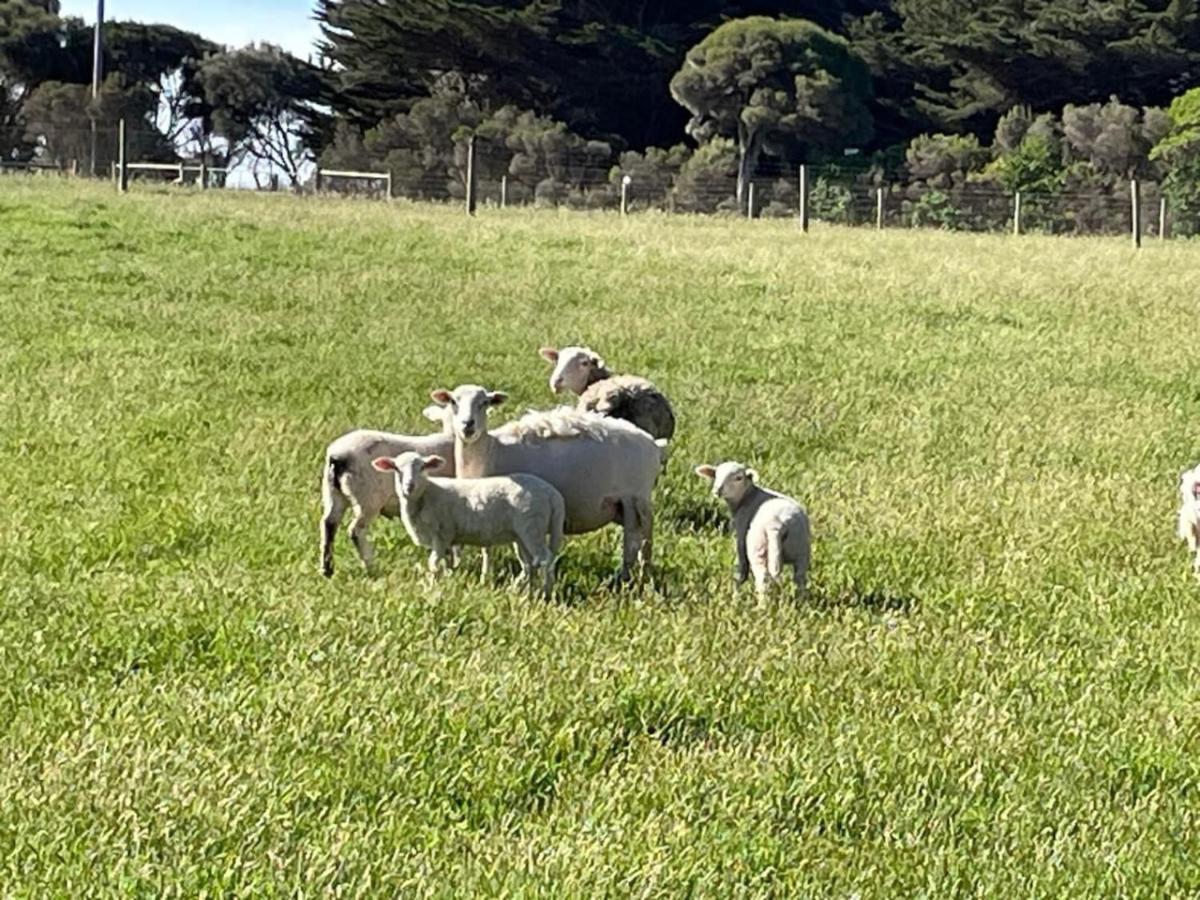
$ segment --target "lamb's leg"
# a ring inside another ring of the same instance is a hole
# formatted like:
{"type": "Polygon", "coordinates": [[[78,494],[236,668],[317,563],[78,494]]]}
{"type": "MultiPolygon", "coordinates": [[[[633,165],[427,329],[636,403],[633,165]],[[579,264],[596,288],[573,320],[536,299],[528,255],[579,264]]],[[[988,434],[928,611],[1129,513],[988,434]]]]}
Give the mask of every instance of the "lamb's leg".
{"type": "Polygon", "coordinates": [[[642,541],[639,552],[640,572],[640,577],[645,577],[651,572],[653,560],[653,520],[654,516],[652,502],[647,498],[638,498],[638,518],[641,531],[642,541]]]}
{"type": "Polygon", "coordinates": [[[520,535],[514,545],[521,565],[521,573],[517,581],[524,584],[527,593],[532,594],[534,583],[535,554],[526,535],[520,535]]]}
{"type": "Polygon", "coordinates": [[[638,522],[637,501],[631,497],[623,497],[620,502],[619,507],[623,531],[623,553],[622,564],[618,577],[618,584],[626,584],[632,579],[633,573],[643,542],[638,522]]]}
{"type": "Polygon", "coordinates": [[[355,501],[354,506],[354,515],[349,529],[351,538],[361,559],[364,570],[369,573],[374,570],[375,556],[374,549],[368,538],[368,531],[371,524],[377,516],[377,512],[369,511],[355,501]]]}
{"type": "Polygon", "coordinates": [[[333,482],[331,475],[327,474],[322,483],[323,511],[320,526],[320,564],[322,574],[327,578],[332,576],[334,570],[333,557],[333,544],[339,527],[348,505],[345,497],[333,482]]]}

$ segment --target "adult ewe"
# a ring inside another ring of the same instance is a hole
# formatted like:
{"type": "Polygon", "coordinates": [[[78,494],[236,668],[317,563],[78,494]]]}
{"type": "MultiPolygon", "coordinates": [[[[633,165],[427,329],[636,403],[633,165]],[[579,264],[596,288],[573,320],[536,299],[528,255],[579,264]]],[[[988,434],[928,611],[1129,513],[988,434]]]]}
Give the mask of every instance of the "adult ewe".
{"type": "Polygon", "coordinates": [[[599,355],[587,347],[570,346],[559,350],[547,347],[540,349],[540,356],[556,365],[550,377],[550,389],[556,393],[566,390],[579,396],[576,409],[631,422],[656,439],[672,439],[676,425],[674,412],[667,398],[649,381],[638,376],[612,375],[599,355]]]}
{"type": "Polygon", "coordinates": [[[653,515],[652,491],[665,458],[666,441],[655,441],[646,432],[626,422],[562,408],[548,412],[532,412],[493,431],[488,430],[487,411],[507,400],[507,395],[475,385],[461,385],[452,391],[438,390],[431,393],[433,400],[451,411],[454,436],[455,468],[459,479],[527,473],[540,477],[559,491],[565,501],[565,533],[578,534],[597,530],[612,522],[620,522],[624,532],[623,560],[618,580],[628,581],[639,558],[644,568],[651,564],[653,515]]]}
{"type": "Polygon", "coordinates": [[[367,430],[355,430],[336,439],[327,447],[321,483],[323,507],[320,529],[321,572],[326,578],[333,575],[333,540],[347,509],[352,508],[354,513],[349,530],[350,536],[365,569],[369,572],[374,562],[374,550],[368,538],[369,525],[379,516],[394,518],[401,514],[392,476],[374,468],[373,461],[379,457],[395,457],[407,451],[439,456],[448,461],[434,475],[453,476],[453,439],[451,414],[437,405],[425,408],[424,416],[442,425],[442,432],[423,436],[414,436],[367,430]]]}
{"type": "Polygon", "coordinates": [[[811,552],[810,524],[805,510],[793,499],[756,485],[757,473],[740,463],[729,461],[716,466],[702,465],[694,469],[699,476],[713,482],[713,494],[725,500],[732,513],[737,556],[736,585],[742,585],[752,571],[759,596],[765,596],[771,584],[777,582],[785,565],[792,566],[794,583],[799,593],[805,591],[811,552]]]}

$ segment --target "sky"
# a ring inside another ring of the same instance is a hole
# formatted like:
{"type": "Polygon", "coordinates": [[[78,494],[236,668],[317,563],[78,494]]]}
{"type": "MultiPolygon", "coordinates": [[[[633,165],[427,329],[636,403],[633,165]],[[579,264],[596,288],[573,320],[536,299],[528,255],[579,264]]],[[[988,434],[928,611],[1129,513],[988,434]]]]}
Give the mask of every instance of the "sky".
{"type": "MultiPolygon", "coordinates": [[[[317,24],[311,19],[313,4],[310,0],[105,0],[105,20],[132,20],[170,24],[194,32],[222,44],[241,46],[252,41],[270,41],[306,59],[318,34],[317,24]]],[[[91,23],[96,19],[96,0],[61,0],[62,14],[80,17],[91,23]]]]}

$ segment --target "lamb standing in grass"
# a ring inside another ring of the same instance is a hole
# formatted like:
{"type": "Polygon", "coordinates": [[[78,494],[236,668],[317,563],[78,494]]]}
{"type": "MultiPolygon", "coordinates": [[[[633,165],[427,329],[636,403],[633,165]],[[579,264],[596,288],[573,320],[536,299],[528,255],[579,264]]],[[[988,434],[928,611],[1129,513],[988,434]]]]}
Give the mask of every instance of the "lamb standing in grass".
{"type": "Polygon", "coordinates": [[[1178,536],[1187,542],[1188,548],[1193,556],[1193,574],[1200,579],[1200,465],[1182,473],[1180,483],[1181,503],[1178,522],[1178,536]]]}
{"type": "Polygon", "coordinates": [[[454,476],[452,415],[437,405],[424,409],[425,417],[442,425],[442,432],[423,436],[411,436],[378,431],[356,430],[339,437],[326,449],[322,488],[323,510],[320,529],[321,572],[328,578],[333,574],[333,541],[346,510],[351,507],[354,513],[349,533],[365,569],[369,571],[374,563],[374,550],[368,538],[369,526],[379,515],[391,518],[401,515],[392,477],[376,470],[372,464],[377,457],[398,455],[406,451],[438,455],[447,461],[437,475],[454,476]]]}
{"type": "Polygon", "coordinates": [[[533,589],[535,570],[540,572],[543,592],[548,599],[553,591],[554,565],[564,534],[565,505],[561,493],[544,480],[531,474],[464,479],[430,477],[429,472],[445,468],[445,459],[407,451],[393,458],[385,457],[373,460],[375,470],[393,473],[402,521],[411,539],[421,547],[430,548],[429,569],[433,575],[443,563],[450,563],[451,548],[457,545],[492,546],[515,542],[529,588],[533,589]]]}
{"type": "Polygon", "coordinates": [[[713,493],[726,501],[732,513],[737,555],[736,584],[740,586],[752,571],[760,597],[766,594],[770,585],[777,582],[785,565],[792,566],[794,583],[798,592],[805,592],[811,553],[810,523],[804,508],[795,500],[758,486],[756,472],[737,462],[729,461],[716,466],[700,465],[695,470],[698,475],[713,482],[713,493]]]}
{"type": "Polygon", "coordinates": [[[576,410],[628,421],[650,434],[652,438],[670,440],[674,434],[676,425],[674,412],[667,398],[649,381],[641,377],[611,374],[600,356],[586,347],[571,346],[562,349],[542,348],[539,352],[542,357],[556,365],[549,379],[551,390],[558,393],[565,389],[579,396],[576,410]]]}

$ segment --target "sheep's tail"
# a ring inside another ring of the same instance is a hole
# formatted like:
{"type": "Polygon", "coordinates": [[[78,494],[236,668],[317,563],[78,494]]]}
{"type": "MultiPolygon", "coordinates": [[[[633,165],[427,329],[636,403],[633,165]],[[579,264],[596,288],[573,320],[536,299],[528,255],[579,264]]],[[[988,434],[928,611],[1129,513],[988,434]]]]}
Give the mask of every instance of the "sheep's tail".
{"type": "Polygon", "coordinates": [[[767,572],[772,579],[778,578],[782,570],[782,547],[784,536],[783,529],[779,527],[773,527],[768,529],[766,536],[766,554],[767,572]]]}
{"type": "Polygon", "coordinates": [[[665,439],[655,439],[655,444],[659,451],[660,461],[660,467],[665,468],[670,455],[670,449],[669,442],[665,439]]]}
{"type": "Polygon", "coordinates": [[[549,548],[552,559],[557,558],[564,538],[565,524],[565,503],[561,495],[557,492],[552,495],[551,516],[549,535],[549,548]]]}

